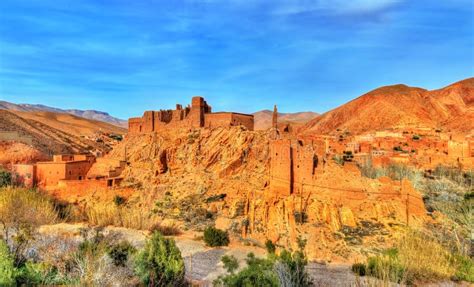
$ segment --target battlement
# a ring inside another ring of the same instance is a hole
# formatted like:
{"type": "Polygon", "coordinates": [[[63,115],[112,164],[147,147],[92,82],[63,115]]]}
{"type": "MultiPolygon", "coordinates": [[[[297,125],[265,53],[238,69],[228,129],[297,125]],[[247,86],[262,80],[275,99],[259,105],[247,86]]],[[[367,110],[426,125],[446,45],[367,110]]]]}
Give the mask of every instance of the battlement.
{"type": "Polygon", "coordinates": [[[178,103],[175,110],[145,111],[143,116],[139,118],[130,118],[128,122],[129,124],[129,133],[133,134],[153,132],[172,129],[185,128],[197,128],[204,127],[209,128],[235,126],[243,126],[250,130],[254,130],[254,119],[253,115],[237,113],[227,112],[212,113],[212,109],[202,97],[193,97],[190,104],[185,108],[178,103]]]}

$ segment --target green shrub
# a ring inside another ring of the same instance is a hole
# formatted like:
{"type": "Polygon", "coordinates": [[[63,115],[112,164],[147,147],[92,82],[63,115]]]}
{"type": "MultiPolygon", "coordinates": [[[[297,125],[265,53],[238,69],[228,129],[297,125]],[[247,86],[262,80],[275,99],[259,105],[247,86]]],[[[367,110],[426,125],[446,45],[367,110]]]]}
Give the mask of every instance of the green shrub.
{"type": "Polygon", "coordinates": [[[225,268],[227,272],[232,274],[239,268],[239,264],[237,260],[234,256],[228,256],[226,255],[221,258],[222,263],[224,264],[224,268],[225,268]]]}
{"type": "Polygon", "coordinates": [[[271,240],[267,240],[265,243],[265,245],[266,249],[269,254],[275,254],[276,250],[276,246],[275,245],[271,240]]]}
{"type": "Polygon", "coordinates": [[[366,276],[367,272],[367,266],[365,264],[361,263],[356,263],[352,265],[352,269],[351,267],[353,273],[357,274],[357,275],[362,277],[366,276]]]}
{"type": "Polygon", "coordinates": [[[0,168],[0,187],[5,187],[11,185],[12,181],[12,177],[11,173],[5,170],[1,170],[0,168]]]}
{"type": "Polygon", "coordinates": [[[165,238],[159,232],[154,232],[151,237],[146,243],[145,247],[138,255],[135,261],[135,272],[139,277],[144,285],[149,286],[182,286],[186,283],[184,279],[185,273],[185,265],[180,251],[176,245],[174,239],[165,238]]]}
{"type": "Polygon", "coordinates": [[[126,264],[129,258],[129,255],[134,253],[135,252],[135,248],[127,241],[123,241],[119,243],[111,246],[110,246],[107,251],[108,256],[111,258],[115,266],[126,266],[126,264]]]}
{"type": "Polygon", "coordinates": [[[226,246],[230,243],[228,233],[219,229],[213,227],[209,227],[205,229],[204,234],[204,240],[207,245],[211,247],[215,247],[226,246]]]}
{"type": "Polygon", "coordinates": [[[273,269],[274,267],[274,261],[267,259],[262,259],[256,258],[253,253],[249,253],[246,260],[247,263],[247,267],[243,269],[243,270],[236,274],[231,274],[227,276],[221,277],[214,282],[214,286],[239,287],[249,287],[253,286],[258,287],[274,287],[280,286],[277,276],[273,269]]]}
{"type": "Polygon", "coordinates": [[[312,282],[305,268],[308,262],[304,254],[302,248],[298,251],[292,253],[286,250],[282,251],[277,261],[277,265],[275,267],[276,272],[279,278],[281,285],[286,286],[297,286],[302,287],[311,286],[312,282]]]}
{"type": "Polygon", "coordinates": [[[15,264],[14,258],[9,249],[6,243],[2,240],[0,240],[0,286],[12,286],[16,285],[16,279],[20,274],[19,269],[15,268],[15,264]]]}
{"type": "Polygon", "coordinates": [[[117,194],[114,198],[114,203],[116,206],[120,206],[124,204],[126,200],[125,199],[125,198],[118,195],[117,194]]]}

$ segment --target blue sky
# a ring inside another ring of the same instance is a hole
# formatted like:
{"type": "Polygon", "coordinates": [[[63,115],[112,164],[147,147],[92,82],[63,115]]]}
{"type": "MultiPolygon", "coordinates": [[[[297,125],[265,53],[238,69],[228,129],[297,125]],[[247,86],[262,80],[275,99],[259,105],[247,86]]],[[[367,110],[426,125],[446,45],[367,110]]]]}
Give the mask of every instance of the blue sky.
{"type": "Polygon", "coordinates": [[[248,112],[271,108],[276,103],[282,112],[311,111],[325,112],[379,86],[400,83],[434,89],[474,75],[474,3],[469,0],[434,1],[430,0],[290,0],[161,0],[36,0],[1,0],[0,5],[0,99],[20,103],[39,103],[62,108],[97,109],[122,118],[139,115],[146,109],[174,108],[175,103],[188,104],[193,95],[203,95],[215,109],[248,112]]]}

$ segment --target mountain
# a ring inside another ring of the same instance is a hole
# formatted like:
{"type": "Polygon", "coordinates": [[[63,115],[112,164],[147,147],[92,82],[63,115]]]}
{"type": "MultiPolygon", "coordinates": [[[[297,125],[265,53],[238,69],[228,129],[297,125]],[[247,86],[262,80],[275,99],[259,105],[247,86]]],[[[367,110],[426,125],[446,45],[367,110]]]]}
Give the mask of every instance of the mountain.
{"type": "Polygon", "coordinates": [[[17,104],[11,103],[4,101],[0,101],[0,109],[5,110],[25,112],[44,112],[65,113],[70,114],[88,119],[104,122],[121,127],[126,128],[127,126],[127,121],[110,116],[108,113],[94,110],[61,109],[37,104],[17,104]]]}
{"type": "MultiPolygon", "coordinates": [[[[296,113],[278,113],[278,123],[291,123],[294,125],[300,125],[304,124],[318,116],[318,114],[313,112],[300,112],[296,113]]],[[[254,117],[255,125],[255,130],[266,130],[272,126],[272,121],[273,111],[267,110],[264,110],[253,113],[254,117]]]]}
{"type": "Polygon", "coordinates": [[[447,131],[466,133],[472,132],[474,128],[474,78],[470,78],[440,89],[431,91],[425,89],[403,85],[397,85],[381,87],[365,94],[356,99],[349,102],[310,121],[301,128],[301,134],[333,134],[338,130],[349,131],[354,134],[394,128],[419,127],[440,128],[447,131]]]}
{"type": "MultiPolygon", "coordinates": [[[[42,112],[32,112],[0,110],[0,140],[4,139],[11,143],[23,143],[33,148],[44,155],[93,151],[107,152],[112,148],[108,143],[113,141],[101,133],[112,133],[123,134],[127,130],[107,123],[87,119],[64,113],[42,112]]],[[[0,148],[0,155],[4,151],[0,148]]]]}

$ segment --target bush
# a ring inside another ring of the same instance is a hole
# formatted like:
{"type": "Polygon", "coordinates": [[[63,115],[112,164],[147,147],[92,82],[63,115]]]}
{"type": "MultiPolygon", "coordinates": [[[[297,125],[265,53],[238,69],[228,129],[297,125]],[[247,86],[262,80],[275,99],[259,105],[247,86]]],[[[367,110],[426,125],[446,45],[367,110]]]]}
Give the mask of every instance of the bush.
{"type": "Polygon", "coordinates": [[[116,206],[120,206],[124,204],[126,201],[124,197],[117,195],[114,198],[114,203],[116,206]]]}
{"type": "Polygon", "coordinates": [[[147,286],[181,286],[185,284],[184,275],[185,277],[185,265],[180,251],[177,247],[174,240],[163,237],[160,233],[154,232],[151,237],[147,242],[144,249],[139,253],[135,261],[135,272],[140,278],[143,284],[147,286]]]}
{"type": "Polygon", "coordinates": [[[215,286],[241,287],[242,286],[290,286],[304,287],[313,285],[306,270],[307,260],[301,248],[299,251],[293,253],[283,250],[280,256],[273,254],[269,254],[266,259],[257,258],[251,253],[246,256],[247,267],[236,274],[232,273],[226,276],[219,277],[214,283],[215,286]]]}
{"type": "Polygon", "coordinates": [[[16,278],[20,275],[18,270],[15,267],[14,263],[14,259],[6,243],[2,240],[0,240],[0,286],[14,286],[16,283],[16,278]]]}
{"type": "Polygon", "coordinates": [[[266,249],[269,254],[275,254],[276,250],[276,246],[275,245],[271,240],[267,240],[265,243],[265,245],[266,249]]]}
{"type": "Polygon", "coordinates": [[[219,229],[213,227],[209,227],[205,229],[204,234],[204,240],[207,245],[211,247],[215,247],[226,246],[230,243],[228,233],[219,229]]]}
{"type": "Polygon", "coordinates": [[[11,173],[5,170],[1,170],[0,168],[0,187],[5,187],[11,185],[12,181],[12,177],[11,173]]]}
{"type": "Polygon", "coordinates": [[[111,246],[110,246],[107,251],[108,256],[111,258],[115,266],[120,266],[124,267],[128,261],[129,257],[129,255],[135,252],[135,248],[127,241],[123,241],[119,243],[111,246]]]}
{"type": "Polygon", "coordinates": [[[361,263],[356,263],[352,265],[352,272],[353,272],[359,276],[363,277],[366,276],[367,272],[367,268],[365,264],[361,263]]]}
{"type": "Polygon", "coordinates": [[[302,287],[311,286],[312,282],[305,268],[308,262],[302,250],[302,249],[293,253],[283,250],[279,257],[276,265],[275,270],[279,278],[279,280],[282,286],[297,286],[302,287]]]}
{"type": "Polygon", "coordinates": [[[225,268],[227,272],[232,274],[239,268],[239,264],[237,260],[234,256],[228,256],[226,255],[221,258],[222,263],[224,264],[224,268],[225,268]]]}
{"type": "Polygon", "coordinates": [[[248,266],[238,273],[218,278],[214,283],[215,286],[238,287],[246,286],[265,287],[274,287],[280,286],[277,276],[273,269],[274,265],[274,261],[267,259],[262,259],[256,258],[253,253],[249,253],[246,260],[248,266]]]}

